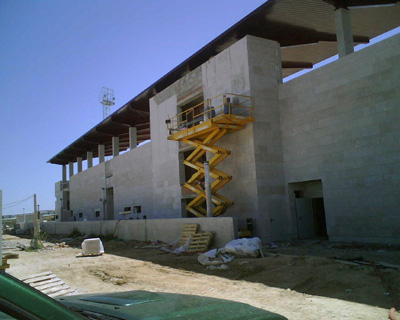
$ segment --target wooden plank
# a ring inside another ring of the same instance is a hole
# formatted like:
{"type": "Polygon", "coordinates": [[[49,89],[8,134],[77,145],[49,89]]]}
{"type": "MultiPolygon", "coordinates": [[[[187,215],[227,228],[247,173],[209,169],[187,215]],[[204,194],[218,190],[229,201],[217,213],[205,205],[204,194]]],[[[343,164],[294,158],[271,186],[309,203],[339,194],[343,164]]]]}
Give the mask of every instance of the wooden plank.
{"type": "Polygon", "coordinates": [[[207,250],[210,244],[214,234],[211,232],[205,232],[203,233],[199,233],[192,235],[187,252],[191,253],[196,252],[203,252],[207,250]]]}
{"type": "Polygon", "coordinates": [[[48,295],[53,298],[55,297],[62,296],[73,293],[77,293],[75,292],[77,291],[72,288],[64,290],[54,293],[48,295]]]}
{"type": "Polygon", "coordinates": [[[187,241],[192,235],[196,233],[199,226],[198,224],[184,224],[182,227],[182,228],[179,241],[178,240],[178,245],[181,246],[185,245],[187,241]]]}
{"type": "Polygon", "coordinates": [[[46,271],[48,272],[45,272],[33,275],[28,276],[20,279],[22,281],[24,281],[28,279],[39,277],[51,274],[53,273],[50,271],[46,271]]]}
{"type": "Polygon", "coordinates": [[[51,288],[56,286],[65,285],[65,284],[62,280],[60,281],[55,282],[42,285],[35,286],[34,288],[41,291],[47,289],[51,288]]]}
{"type": "Polygon", "coordinates": [[[53,278],[49,280],[46,280],[38,282],[32,283],[30,284],[31,286],[36,288],[37,286],[44,285],[50,283],[56,282],[59,281],[63,281],[60,278],[56,277],[57,278],[53,278]]]}
{"type": "Polygon", "coordinates": [[[38,282],[51,279],[56,277],[57,276],[53,274],[49,274],[51,275],[48,275],[40,277],[29,279],[22,282],[24,282],[28,284],[35,283],[33,282],[38,282]]]}
{"type": "Polygon", "coordinates": [[[3,264],[0,266],[0,270],[4,270],[8,268],[10,268],[10,264],[3,264]]]}
{"type": "Polygon", "coordinates": [[[53,293],[63,290],[70,289],[70,287],[68,285],[64,284],[63,285],[55,287],[50,288],[43,290],[41,290],[42,293],[47,294],[53,293]]]}
{"type": "Polygon", "coordinates": [[[17,259],[19,258],[19,254],[13,253],[3,253],[2,255],[2,259],[17,259]]]}

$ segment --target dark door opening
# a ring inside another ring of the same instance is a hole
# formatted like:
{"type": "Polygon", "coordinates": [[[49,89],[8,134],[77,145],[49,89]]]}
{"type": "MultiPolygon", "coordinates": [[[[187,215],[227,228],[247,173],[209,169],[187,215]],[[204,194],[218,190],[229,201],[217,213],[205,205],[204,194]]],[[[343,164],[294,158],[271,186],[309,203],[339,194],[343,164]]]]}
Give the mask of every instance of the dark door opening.
{"type": "Polygon", "coordinates": [[[298,182],[289,184],[289,188],[291,189],[292,209],[295,212],[296,216],[298,232],[298,237],[302,239],[318,237],[328,237],[323,196],[322,180],[315,180],[311,181],[298,182]]]}
{"type": "Polygon", "coordinates": [[[323,199],[322,197],[320,198],[313,198],[312,201],[312,206],[314,222],[315,232],[316,237],[327,237],[327,231],[325,213],[323,199]]]}
{"type": "Polygon", "coordinates": [[[114,218],[114,202],[113,189],[112,187],[106,189],[106,200],[107,198],[106,207],[106,220],[113,220],[114,218]]]}

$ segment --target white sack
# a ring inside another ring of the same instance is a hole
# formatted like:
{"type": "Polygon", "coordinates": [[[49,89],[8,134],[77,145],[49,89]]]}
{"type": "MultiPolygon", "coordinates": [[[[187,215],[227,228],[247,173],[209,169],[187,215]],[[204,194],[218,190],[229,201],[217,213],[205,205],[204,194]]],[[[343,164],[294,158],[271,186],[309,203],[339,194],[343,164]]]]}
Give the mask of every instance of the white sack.
{"type": "Polygon", "coordinates": [[[98,255],[104,253],[104,248],[100,238],[92,238],[90,239],[85,239],[82,243],[82,254],[85,255],[98,255]]]}
{"type": "Polygon", "coordinates": [[[262,255],[262,243],[260,239],[261,238],[255,237],[253,238],[248,238],[236,239],[231,241],[225,245],[225,252],[234,254],[239,255],[246,256],[257,257],[260,252],[262,255]]]}

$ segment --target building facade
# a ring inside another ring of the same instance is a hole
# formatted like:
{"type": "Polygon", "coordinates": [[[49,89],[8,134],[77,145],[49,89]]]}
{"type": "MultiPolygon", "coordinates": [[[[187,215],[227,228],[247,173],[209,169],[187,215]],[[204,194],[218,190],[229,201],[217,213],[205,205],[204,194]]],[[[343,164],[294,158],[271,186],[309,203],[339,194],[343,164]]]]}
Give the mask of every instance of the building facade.
{"type": "MultiPolygon", "coordinates": [[[[335,19],[340,59],[290,81],[282,82],[289,68],[294,73],[302,64],[298,62],[291,64],[282,60],[291,54],[292,46],[282,46],[283,41],[247,34],[229,43],[216,54],[203,54],[206,47],[198,54],[205,60],[193,65],[177,76],[168,74],[151,88],[114,113],[93,131],[71,145],[68,157],[61,153],[49,161],[63,166],[63,180],[56,183],[56,213],[59,221],[71,221],[127,219],[183,218],[193,216],[185,208],[194,195],[182,186],[191,174],[182,162],[194,147],[180,142],[168,140],[170,133],[165,122],[178,113],[221,94],[234,94],[252,97],[254,104],[253,116],[255,121],[239,131],[231,132],[223,136],[215,145],[230,150],[230,155],[216,167],[232,176],[232,180],[221,189],[221,194],[235,202],[223,215],[236,217],[239,229],[253,228],[253,233],[266,241],[294,238],[328,237],[332,240],[395,243],[400,241],[400,99],[400,34],[395,35],[355,53],[346,42],[346,36],[351,30],[346,29],[347,8],[330,9],[335,19]],[[93,157],[99,157],[99,163],[93,167],[93,157]],[[104,162],[104,155],[113,155],[112,159],[104,162]],[[150,143],[137,144],[150,138],[150,143]],[[69,169],[69,181],[67,181],[67,165],[69,169]],[[71,150],[76,151],[76,157],[71,155],[71,150]],[[83,171],[83,160],[88,164],[83,171]],[[147,109],[142,107],[147,102],[147,109]]],[[[296,48],[293,57],[300,54],[302,48],[296,48]]]]}

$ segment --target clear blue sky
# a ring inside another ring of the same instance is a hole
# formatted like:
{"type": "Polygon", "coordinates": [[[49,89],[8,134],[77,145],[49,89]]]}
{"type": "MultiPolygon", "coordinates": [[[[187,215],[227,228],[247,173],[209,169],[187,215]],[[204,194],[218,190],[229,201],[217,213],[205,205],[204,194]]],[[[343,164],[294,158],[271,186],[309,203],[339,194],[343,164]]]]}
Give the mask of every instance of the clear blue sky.
{"type": "MultiPolygon", "coordinates": [[[[81,0],[34,1],[2,0],[0,4],[0,94],[1,98],[0,117],[0,187],[3,191],[3,205],[26,198],[37,192],[40,209],[54,209],[54,183],[61,179],[61,166],[45,163],[53,156],[102,120],[102,111],[98,99],[102,86],[114,89],[116,97],[116,108],[121,106],[195,52],[264,2],[263,0],[108,0],[85,1],[81,0]]],[[[3,215],[33,210],[33,199],[3,211],[3,215]]]]}
{"type": "MultiPolygon", "coordinates": [[[[1,0],[0,5],[0,94],[1,98],[0,117],[0,187],[3,191],[3,206],[28,197],[34,193],[38,194],[38,203],[41,209],[54,209],[54,183],[61,179],[61,166],[45,162],[102,120],[102,112],[98,97],[103,86],[115,89],[116,105],[114,111],[246,15],[262,4],[265,0],[98,0],[94,1],[72,0],[44,1],[1,0]]],[[[28,212],[33,210],[33,199],[3,210],[3,214],[28,212]]]]}

